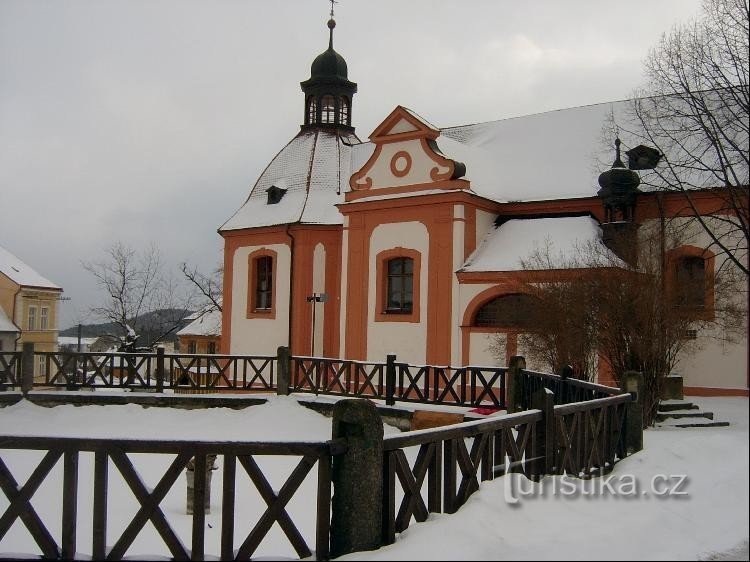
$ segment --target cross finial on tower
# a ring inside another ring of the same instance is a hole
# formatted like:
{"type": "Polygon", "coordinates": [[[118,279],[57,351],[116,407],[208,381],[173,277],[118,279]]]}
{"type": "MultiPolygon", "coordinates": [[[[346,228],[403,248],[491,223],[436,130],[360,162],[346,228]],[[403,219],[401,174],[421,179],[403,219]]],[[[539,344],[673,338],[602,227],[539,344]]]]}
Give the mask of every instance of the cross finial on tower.
{"type": "Polygon", "coordinates": [[[333,49],[333,30],[336,24],[334,18],[334,4],[339,2],[336,0],[328,0],[331,4],[330,18],[327,25],[328,25],[330,35],[329,38],[329,49],[333,49]]]}

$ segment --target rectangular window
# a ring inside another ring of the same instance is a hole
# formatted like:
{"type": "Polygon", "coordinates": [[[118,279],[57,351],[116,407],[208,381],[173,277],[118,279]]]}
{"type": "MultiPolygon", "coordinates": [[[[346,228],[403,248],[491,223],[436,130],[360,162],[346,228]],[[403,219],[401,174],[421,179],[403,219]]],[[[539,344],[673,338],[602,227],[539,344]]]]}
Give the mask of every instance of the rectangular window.
{"type": "Polygon", "coordinates": [[[40,312],[40,330],[47,330],[49,327],[48,314],[49,310],[48,307],[41,307],[40,312]]]}
{"type": "Polygon", "coordinates": [[[410,258],[395,258],[388,261],[387,266],[387,297],[386,312],[391,313],[404,314],[408,314],[412,312],[413,302],[413,260],[410,258]]]}
{"type": "Polygon", "coordinates": [[[706,283],[705,260],[701,257],[689,256],[679,260],[676,266],[675,278],[676,284],[676,305],[686,307],[701,308],[705,306],[706,294],[706,283]]]}
{"type": "Polygon", "coordinates": [[[269,310],[272,308],[273,288],[273,259],[269,256],[265,256],[255,259],[255,279],[256,283],[255,298],[255,310],[269,310]]]}
{"type": "Polygon", "coordinates": [[[27,329],[31,331],[36,330],[36,326],[37,306],[29,306],[28,308],[27,329]]]}
{"type": "Polygon", "coordinates": [[[37,374],[42,377],[45,373],[46,363],[46,358],[45,356],[42,356],[38,357],[38,365],[37,374]]]}
{"type": "Polygon", "coordinates": [[[196,342],[194,341],[189,341],[188,344],[187,349],[187,353],[191,354],[195,354],[196,352],[196,342]]]}
{"type": "Polygon", "coordinates": [[[207,343],[207,353],[210,354],[215,354],[216,352],[216,342],[211,341],[207,343]]]}

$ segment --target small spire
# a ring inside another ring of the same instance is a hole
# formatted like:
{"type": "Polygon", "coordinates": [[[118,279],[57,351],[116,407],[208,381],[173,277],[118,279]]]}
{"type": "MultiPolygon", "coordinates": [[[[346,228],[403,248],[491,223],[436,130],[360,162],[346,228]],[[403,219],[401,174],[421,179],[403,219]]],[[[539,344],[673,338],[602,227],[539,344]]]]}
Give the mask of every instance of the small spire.
{"type": "Polygon", "coordinates": [[[617,167],[618,168],[625,168],[625,167],[621,159],[621,151],[620,147],[621,141],[618,136],[615,141],[616,151],[616,158],[612,166],[613,168],[617,167]]]}

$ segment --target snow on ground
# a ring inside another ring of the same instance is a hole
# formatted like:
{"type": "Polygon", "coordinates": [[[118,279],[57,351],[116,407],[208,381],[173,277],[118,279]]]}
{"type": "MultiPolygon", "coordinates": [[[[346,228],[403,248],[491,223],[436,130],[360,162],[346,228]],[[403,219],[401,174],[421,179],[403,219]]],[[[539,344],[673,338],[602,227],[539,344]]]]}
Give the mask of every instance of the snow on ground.
{"type": "MultiPolygon", "coordinates": [[[[593,495],[605,480],[577,481],[548,477],[540,484],[532,484],[516,474],[485,483],[456,515],[432,515],[426,523],[414,524],[392,545],[373,552],[350,554],[345,560],[592,559],[748,559],[748,400],[740,398],[705,398],[696,400],[702,407],[733,423],[729,428],[663,428],[646,431],[644,451],[619,463],[608,481],[613,491],[593,495]],[[657,497],[657,493],[677,485],[682,475],[688,476],[677,491],[688,495],[657,497]],[[635,497],[628,482],[638,486],[635,497]]],[[[24,402],[0,409],[0,433],[8,435],[98,436],[121,437],[147,436],[152,439],[271,440],[317,441],[330,438],[330,419],[299,406],[293,398],[272,397],[268,404],[237,410],[223,408],[186,410],[124,406],[59,406],[47,409],[24,402]]],[[[113,544],[137,510],[137,503],[114,466],[110,465],[109,544],[113,544]]],[[[265,505],[247,476],[238,466],[236,548],[263,511],[265,505]]],[[[54,536],[60,536],[61,461],[31,501],[54,536]]],[[[93,458],[85,453],[80,460],[78,550],[82,553],[90,553],[92,489],[93,458]]],[[[314,501],[316,474],[312,471],[287,509],[309,544],[314,545],[314,501]]],[[[185,515],[185,480],[181,476],[161,505],[168,520],[189,547],[192,517],[185,515]]],[[[216,470],[212,482],[212,513],[207,516],[206,553],[218,554],[220,534],[221,470],[216,470]]],[[[140,475],[152,488],[173,458],[163,455],[130,455],[140,475]]],[[[41,459],[41,453],[0,450],[0,455],[21,484],[41,459]]],[[[0,543],[0,552],[39,552],[25,528],[18,520],[0,543]]],[[[295,465],[295,459],[261,458],[259,463],[274,489],[278,490],[295,465]]],[[[127,555],[167,555],[167,550],[149,522],[127,555]]],[[[277,524],[254,556],[296,557],[277,524]]],[[[7,508],[7,499],[0,493],[0,513],[7,508]]],[[[387,434],[397,431],[386,426],[387,434]]]]}

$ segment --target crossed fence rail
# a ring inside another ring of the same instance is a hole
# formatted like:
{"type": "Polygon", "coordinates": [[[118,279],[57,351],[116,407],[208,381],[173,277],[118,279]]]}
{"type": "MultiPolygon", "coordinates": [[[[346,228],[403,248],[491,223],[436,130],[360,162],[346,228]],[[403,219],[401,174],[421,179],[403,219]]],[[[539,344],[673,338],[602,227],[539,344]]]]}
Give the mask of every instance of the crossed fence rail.
{"type": "MultiPolygon", "coordinates": [[[[382,544],[389,544],[414,521],[425,521],[430,513],[455,513],[484,482],[513,471],[535,480],[546,474],[566,474],[586,478],[606,473],[628,453],[627,414],[634,397],[617,389],[519,368],[413,366],[398,362],[391,355],[385,363],[349,361],[306,357],[261,357],[170,355],[160,354],[75,354],[75,361],[52,353],[36,354],[45,359],[46,374],[34,383],[36,387],[192,388],[226,391],[272,390],[288,379],[290,391],[420,402],[525,410],[445,427],[390,436],[383,439],[382,490],[382,544]]],[[[206,457],[217,454],[223,461],[221,544],[208,550],[220,553],[222,559],[249,559],[273,525],[278,523],[300,559],[314,552],[285,508],[306,476],[317,466],[317,479],[314,551],[318,559],[328,559],[331,542],[331,492],[336,478],[331,468],[337,456],[347,454],[346,440],[305,443],[241,443],[88,439],[0,436],[0,486],[10,503],[0,518],[0,541],[17,519],[28,528],[44,558],[69,559],[78,556],[77,523],[82,516],[91,518],[93,526],[92,555],[94,559],[122,559],[148,521],[152,522],[174,559],[202,560],[206,553],[205,513],[194,509],[189,549],[170,523],[160,504],[190,460],[195,459],[193,506],[205,505],[206,457]],[[115,466],[141,507],[111,547],[106,544],[107,530],[108,471],[115,466]],[[60,459],[63,465],[60,537],[52,536],[30,501],[60,459]],[[268,507],[245,536],[235,541],[236,466],[241,466],[268,507]],[[173,460],[153,490],[147,489],[128,456],[134,453],[173,455],[173,460]],[[44,450],[47,453],[22,486],[2,459],[4,449],[44,450]],[[299,462],[279,490],[274,490],[255,459],[263,454],[299,457],[299,462]],[[92,511],[79,515],[79,458],[81,454],[94,454],[93,504],[92,511]]],[[[23,356],[0,353],[0,381],[15,387],[22,381],[23,356]]]]}

